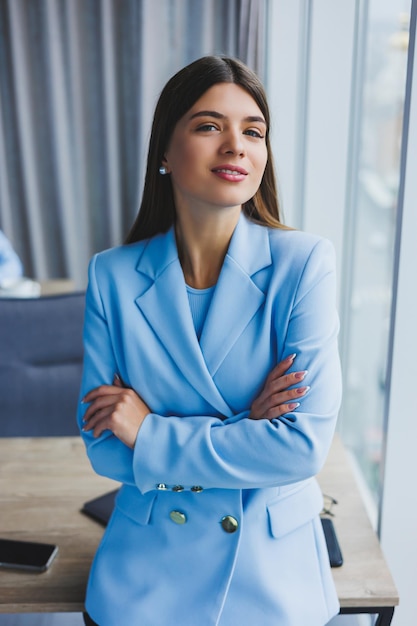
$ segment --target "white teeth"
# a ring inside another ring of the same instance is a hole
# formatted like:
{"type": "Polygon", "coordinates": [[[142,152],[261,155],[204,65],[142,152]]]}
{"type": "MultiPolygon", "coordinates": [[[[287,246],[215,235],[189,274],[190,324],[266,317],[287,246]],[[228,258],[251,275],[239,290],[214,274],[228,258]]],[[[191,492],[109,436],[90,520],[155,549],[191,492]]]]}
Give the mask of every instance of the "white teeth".
{"type": "Polygon", "coordinates": [[[232,175],[239,175],[242,173],[235,170],[225,169],[218,169],[215,171],[232,175]]]}

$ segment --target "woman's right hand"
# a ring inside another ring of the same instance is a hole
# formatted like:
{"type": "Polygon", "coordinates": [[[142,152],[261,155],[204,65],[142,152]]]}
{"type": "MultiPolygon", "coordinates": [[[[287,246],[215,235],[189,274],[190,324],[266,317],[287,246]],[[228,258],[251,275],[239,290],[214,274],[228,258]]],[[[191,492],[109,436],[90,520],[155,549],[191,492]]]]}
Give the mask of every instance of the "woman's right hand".
{"type": "Polygon", "coordinates": [[[92,431],[95,438],[99,437],[105,430],[109,430],[124,443],[133,450],[138,432],[144,420],[151,411],[139,395],[133,389],[126,387],[119,377],[115,375],[112,385],[102,385],[92,390],[83,397],[83,402],[90,403],[83,417],[84,424],[83,431],[92,431]]]}
{"type": "Polygon", "coordinates": [[[263,390],[253,402],[249,416],[250,419],[267,419],[272,420],[296,409],[299,405],[297,400],[305,395],[309,389],[308,385],[289,389],[289,388],[300,382],[305,378],[307,371],[293,372],[289,374],[284,374],[292,365],[296,355],[291,355],[277,364],[267,377],[263,390]]]}

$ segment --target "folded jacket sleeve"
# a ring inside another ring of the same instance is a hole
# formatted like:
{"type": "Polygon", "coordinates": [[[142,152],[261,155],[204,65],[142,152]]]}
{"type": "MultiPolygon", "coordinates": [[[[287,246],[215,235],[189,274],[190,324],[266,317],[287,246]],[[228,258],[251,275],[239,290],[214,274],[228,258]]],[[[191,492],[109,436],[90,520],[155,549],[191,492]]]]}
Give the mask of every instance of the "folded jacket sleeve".
{"type": "Polygon", "coordinates": [[[86,301],[84,325],[84,363],[77,418],[79,427],[86,446],[88,455],[93,467],[97,473],[127,484],[134,485],[135,481],[133,473],[133,451],[116,437],[108,430],[96,439],[90,431],[82,432],[83,422],[83,416],[89,404],[82,403],[82,398],[91,390],[101,385],[109,385],[113,383],[114,374],[119,371],[115,356],[107,323],[96,279],[96,265],[98,254],[92,258],[89,267],[89,280],[86,295],[86,301]]]}

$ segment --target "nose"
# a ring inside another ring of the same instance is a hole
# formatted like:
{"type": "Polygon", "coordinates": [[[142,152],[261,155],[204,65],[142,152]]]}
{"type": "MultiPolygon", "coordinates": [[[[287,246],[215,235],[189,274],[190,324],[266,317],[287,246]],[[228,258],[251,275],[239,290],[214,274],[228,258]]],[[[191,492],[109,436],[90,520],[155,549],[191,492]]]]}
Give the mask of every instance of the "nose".
{"type": "Polygon", "coordinates": [[[245,154],[245,147],[242,134],[240,129],[229,129],[224,138],[224,141],[221,148],[223,154],[232,154],[242,156],[245,154]]]}

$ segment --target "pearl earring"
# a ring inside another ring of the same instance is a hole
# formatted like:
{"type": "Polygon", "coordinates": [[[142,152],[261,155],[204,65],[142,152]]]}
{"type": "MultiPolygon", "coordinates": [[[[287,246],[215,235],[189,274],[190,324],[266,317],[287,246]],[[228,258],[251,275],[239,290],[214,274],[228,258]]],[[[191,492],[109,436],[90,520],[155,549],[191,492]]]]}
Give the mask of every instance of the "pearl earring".
{"type": "Polygon", "coordinates": [[[159,169],[159,173],[162,175],[166,175],[168,172],[166,167],[165,166],[161,166],[159,169]]]}

